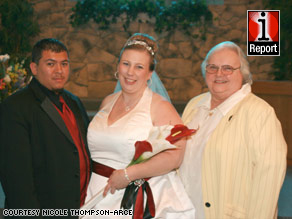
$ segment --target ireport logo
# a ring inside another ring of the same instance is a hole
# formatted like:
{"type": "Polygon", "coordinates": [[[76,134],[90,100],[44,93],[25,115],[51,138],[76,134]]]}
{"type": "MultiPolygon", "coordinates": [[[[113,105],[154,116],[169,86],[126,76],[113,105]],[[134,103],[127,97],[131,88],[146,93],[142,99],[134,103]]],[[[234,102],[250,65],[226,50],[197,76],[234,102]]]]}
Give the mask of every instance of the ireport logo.
{"type": "Polygon", "coordinates": [[[247,56],[280,56],[280,10],[247,10],[247,56]]]}

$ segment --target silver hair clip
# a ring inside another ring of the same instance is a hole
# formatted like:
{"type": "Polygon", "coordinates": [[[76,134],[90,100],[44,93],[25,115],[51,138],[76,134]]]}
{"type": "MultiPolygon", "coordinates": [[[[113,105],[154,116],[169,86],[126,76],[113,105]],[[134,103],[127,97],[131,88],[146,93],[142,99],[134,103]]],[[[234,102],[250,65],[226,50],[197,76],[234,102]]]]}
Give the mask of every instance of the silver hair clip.
{"type": "Polygon", "coordinates": [[[133,40],[129,41],[126,45],[126,46],[135,45],[141,45],[143,46],[149,51],[152,56],[154,56],[154,54],[155,54],[153,50],[146,42],[138,40],[133,40]]]}

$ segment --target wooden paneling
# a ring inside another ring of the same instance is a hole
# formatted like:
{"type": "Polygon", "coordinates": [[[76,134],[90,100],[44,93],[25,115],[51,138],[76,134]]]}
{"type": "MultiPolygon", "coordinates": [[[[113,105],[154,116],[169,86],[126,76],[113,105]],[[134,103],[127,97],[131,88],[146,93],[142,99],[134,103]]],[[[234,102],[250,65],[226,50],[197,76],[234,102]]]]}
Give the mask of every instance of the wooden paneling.
{"type": "Polygon", "coordinates": [[[287,159],[288,165],[292,166],[292,81],[255,81],[252,86],[252,91],[258,96],[262,98],[270,104],[274,108],[278,118],[281,122],[284,135],[286,141],[288,146],[288,152],[287,159]]]}

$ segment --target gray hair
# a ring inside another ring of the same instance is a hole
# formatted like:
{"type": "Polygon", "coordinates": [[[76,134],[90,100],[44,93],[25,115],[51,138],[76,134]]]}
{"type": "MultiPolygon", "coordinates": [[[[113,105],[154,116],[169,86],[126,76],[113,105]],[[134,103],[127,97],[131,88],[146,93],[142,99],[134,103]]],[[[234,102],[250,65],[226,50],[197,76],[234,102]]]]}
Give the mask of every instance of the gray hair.
{"type": "Polygon", "coordinates": [[[215,46],[209,51],[201,65],[201,68],[203,76],[205,79],[206,70],[206,66],[210,57],[212,56],[214,52],[218,51],[218,50],[226,48],[231,50],[237,53],[239,57],[240,61],[240,70],[243,77],[243,84],[248,83],[251,85],[252,83],[252,77],[249,66],[249,62],[248,62],[247,58],[241,48],[236,44],[230,41],[225,41],[220,43],[215,46]]]}

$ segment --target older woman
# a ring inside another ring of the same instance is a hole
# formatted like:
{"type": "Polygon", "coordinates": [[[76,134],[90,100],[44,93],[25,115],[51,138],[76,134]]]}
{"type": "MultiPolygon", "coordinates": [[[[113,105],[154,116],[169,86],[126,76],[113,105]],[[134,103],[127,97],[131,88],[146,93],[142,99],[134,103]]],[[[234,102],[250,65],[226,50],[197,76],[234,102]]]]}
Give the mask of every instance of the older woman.
{"type": "Polygon", "coordinates": [[[287,146],[283,136],[281,126],[276,116],[273,108],[260,98],[251,93],[251,86],[252,81],[248,62],[242,50],[235,44],[231,42],[222,42],[211,49],[202,64],[202,71],[209,91],[194,98],[189,102],[183,114],[183,121],[190,128],[198,128],[198,132],[187,141],[185,157],[180,172],[185,188],[196,208],[196,218],[277,218],[277,202],[281,186],[285,175],[287,146]]]}
{"type": "MultiPolygon", "coordinates": [[[[133,185],[132,180],[139,184],[139,179],[150,178],[147,183],[149,183],[152,193],[146,187],[147,199],[146,206],[144,214],[144,218],[149,218],[154,216],[153,206],[150,202],[152,194],[155,207],[155,218],[194,218],[194,208],[184,189],[179,177],[174,170],[180,166],[183,158],[185,147],[185,141],[179,141],[176,149],[166,150],[154,156],[145,162],[128,166],[134,156],[135,148],[135,142],[146,140],[150,131],[155,127],[160,127],[165,125],[183,123],[172,105],[160,95],[154,92],[148,87],[149,81],[154,73],[155,63],[155,57],[158,47],[156,41],[151,37],[145,34],[134,34],[126,43],[120,55],[116,76],[120,83],[121,87],[120,91],[110,95],[105,98],[102,103],[99,111],[90,124],[88,130],[88,143],[92,158],[94,172],[90,180],[87,199],[89,204],[91,199],[101,200],[93,206],[96,210],[102,210],[109,209],[113,212],[120,209],[121,203],[125,194],[125,189],[129,183],[133,185]]],[[[143,213],[139,207],[144,208],[143,201],[141,206],[137,206],[137,201],[133,209],[135,209],[134,218],[143,218],[143,213]]],[[[132,218],[132,216],[119,215],[123,218],[132,218]]],[[[117,217],[117,214],[112,214],[113,219],[117,217]]],[[[126,193],[131,194],[127,189],[126,193]]],[[[108,219],[108,214],[104,216],[108,219]]],[[[132,199],[136,200],[135,195],[132,199]]],[[[139,193],[136,198],[139,199],[139,193]]],[[[142,186],[144,189],[145,183],[142,186]]]]}

